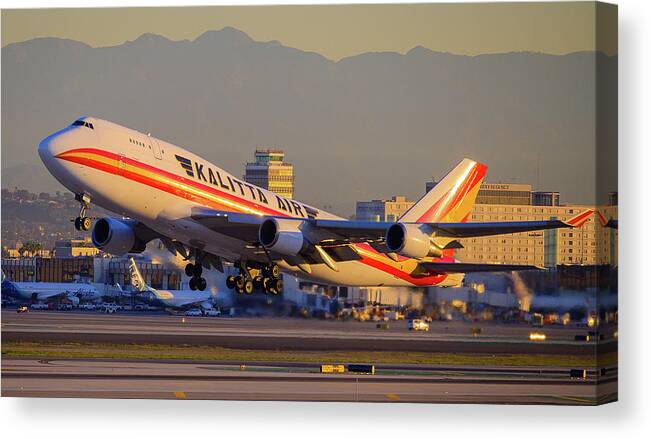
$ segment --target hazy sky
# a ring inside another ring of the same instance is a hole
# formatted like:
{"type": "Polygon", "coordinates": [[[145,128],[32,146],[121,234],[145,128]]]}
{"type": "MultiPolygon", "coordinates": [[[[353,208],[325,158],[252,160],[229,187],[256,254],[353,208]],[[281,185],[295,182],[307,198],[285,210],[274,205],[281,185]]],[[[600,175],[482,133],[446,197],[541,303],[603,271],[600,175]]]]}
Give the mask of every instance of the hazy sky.
{"type": "MultiPolygon", "coordinates": [[[[288,46],[319,53],[333,60],[370,51],[397,51],[403,53],[420,44],[432,50],[470,55],[501,52],[528,51],[558,54],[595,49],[595,2],[560,2],[553,3],[418,4],[404,5],[260,6],[226,6],[208,7],[59,9],[2,10],[2,46],[38,37],[57,37],[74,39],[95,46],[117,45],[148,32],[163,35],[174,40],[193,39],[204,32],[230,26],[240,29],[259,41],[277,40],[288,46]]],[[[600,49],[609,54],[617,53],[616,38],[605,38],[609,45],[600,49]]]]}

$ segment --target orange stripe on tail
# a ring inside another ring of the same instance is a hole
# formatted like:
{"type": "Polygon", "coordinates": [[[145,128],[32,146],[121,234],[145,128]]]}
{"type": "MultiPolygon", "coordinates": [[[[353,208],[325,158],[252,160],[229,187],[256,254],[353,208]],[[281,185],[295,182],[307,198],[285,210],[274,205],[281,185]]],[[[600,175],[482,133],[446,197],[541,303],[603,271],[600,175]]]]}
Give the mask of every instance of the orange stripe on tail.
{"type": "Polygon", "coordinates": [[[587,210],[577,215],[566,221],[566,223],[574,227],[581,227],[584,223],[588,221],[590,217],[595,211],[594,209],[587,209],[587,210]]]}
{"type": "Polygon", "coordinates": [[[469,159],[464,159],[433,188],[400,218],[400,222],[464,222],[470,214],[480,187],[487,170],[487,166],[469,159]]]}

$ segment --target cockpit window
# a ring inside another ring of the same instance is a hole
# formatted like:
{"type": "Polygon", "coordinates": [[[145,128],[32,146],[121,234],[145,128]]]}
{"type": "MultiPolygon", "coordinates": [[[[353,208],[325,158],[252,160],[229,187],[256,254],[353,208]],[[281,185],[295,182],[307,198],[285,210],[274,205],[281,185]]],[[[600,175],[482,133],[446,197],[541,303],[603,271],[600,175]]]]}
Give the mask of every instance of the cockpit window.
{"type": "Polygon", "coordinates": [[[94,129],[93,124],[82,120],[77,120],[72,123],[72,126],[83,126],[87,127],[91,129],[94,129]]]}

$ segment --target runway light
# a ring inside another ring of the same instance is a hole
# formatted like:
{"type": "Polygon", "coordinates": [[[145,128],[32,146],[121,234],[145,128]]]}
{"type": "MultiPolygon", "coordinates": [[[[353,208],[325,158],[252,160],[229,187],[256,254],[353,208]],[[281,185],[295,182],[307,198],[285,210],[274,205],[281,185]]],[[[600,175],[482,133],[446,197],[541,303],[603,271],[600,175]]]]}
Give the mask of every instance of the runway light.
{"type": "Polygon", "coordinates": [[[542,341],[546,340],[546,335],[542,333],[533,332],[529,334],[529,339],[532,341],[542,341]]]}

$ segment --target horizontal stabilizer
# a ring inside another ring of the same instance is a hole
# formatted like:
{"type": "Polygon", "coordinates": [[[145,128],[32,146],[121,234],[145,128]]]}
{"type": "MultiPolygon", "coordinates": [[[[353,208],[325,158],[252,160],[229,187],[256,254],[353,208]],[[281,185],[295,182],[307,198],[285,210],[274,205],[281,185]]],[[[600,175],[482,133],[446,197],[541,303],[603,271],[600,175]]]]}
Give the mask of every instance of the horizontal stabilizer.
{"type": "Polygon", "coordinates": [[[543,270],[544,267],[529,265],[494,264],[470,263],[442,262],[422,262],[417,266],[424,271],[431,273],[465,273],[488,272],[504,272],[530,270],[543,270]]]}

